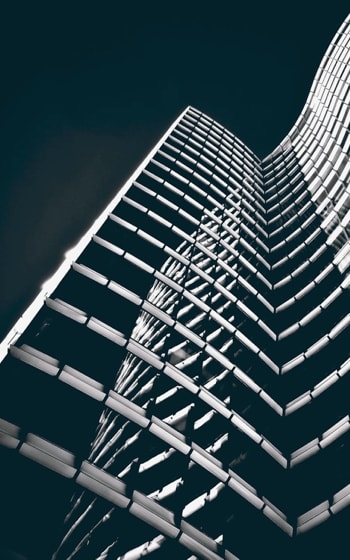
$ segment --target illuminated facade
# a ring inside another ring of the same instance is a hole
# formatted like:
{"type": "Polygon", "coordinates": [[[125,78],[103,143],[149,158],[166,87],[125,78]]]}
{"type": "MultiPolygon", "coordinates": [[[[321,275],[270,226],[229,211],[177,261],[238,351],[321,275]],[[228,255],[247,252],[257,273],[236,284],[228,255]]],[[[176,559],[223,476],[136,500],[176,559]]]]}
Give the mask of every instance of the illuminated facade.
{"type": "Polygon", "coordinates": [[[47,467],[65,488],[75,490],[65,528],[53,557],[59,559],[215,559],[264,558],[329,557],[335,543],[346,543],[346,527],[350,519],[349,314],[350,128],[350,19],[346,20],[333,40],[321,64],[302,114],[293,129],[272,154],[260,161],[240,140],[206,115],[191,107],[186,109],[75,248],[1,346],[4,387],[1,398],[0,441],[12,466],[13,456],[47,467]]]}

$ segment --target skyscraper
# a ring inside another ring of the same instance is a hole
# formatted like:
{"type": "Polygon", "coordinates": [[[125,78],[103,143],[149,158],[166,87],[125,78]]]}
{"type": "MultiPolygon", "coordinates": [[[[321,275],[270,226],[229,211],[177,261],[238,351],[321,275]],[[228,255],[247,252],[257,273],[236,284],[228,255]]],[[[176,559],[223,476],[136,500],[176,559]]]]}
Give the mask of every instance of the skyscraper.
{"type": "MultiPolygon", "coordinates": [[[[349,125],[350,17],[336,35],[322,61],[305,106],[295,126],[273,153],[261,161],[227,129],[191,106],[183,112],[52,277],[2,344],[1,442],[4,462],[14,467],[18,483],[30,461],[51,470],[64,491],[75,491],[54,559],[85,559],[190,558],[223,559],[267,557],[326,557],[334,547],[346,544],[350,501],[349,466],[349,315],[348,302],[350,251],[349,234],[349,125]]],[[[49,491],[51,478],[43,482],[49,491]]]]}

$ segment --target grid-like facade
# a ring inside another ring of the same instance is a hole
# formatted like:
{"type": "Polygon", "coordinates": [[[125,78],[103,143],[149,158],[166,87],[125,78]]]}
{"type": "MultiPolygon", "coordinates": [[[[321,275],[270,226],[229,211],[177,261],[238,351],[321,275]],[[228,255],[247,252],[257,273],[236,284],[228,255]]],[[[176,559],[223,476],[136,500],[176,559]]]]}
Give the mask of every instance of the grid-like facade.
{"type": "Polygon", "coordinates": [[[53,276],[2,345],[1,443],[4,447],[57,473],[75,493],[54,558],[63,559],[216,559],[271,557],[326,557],[337,543],[345,543],[350,501],[349,332],[350,189],[349,130],[350,17],[336,35],[324,57],[302,114],[291,132],[272,154],[261,161],[238,138],[207,116],[191,107],[184,111],[53,276]]]}

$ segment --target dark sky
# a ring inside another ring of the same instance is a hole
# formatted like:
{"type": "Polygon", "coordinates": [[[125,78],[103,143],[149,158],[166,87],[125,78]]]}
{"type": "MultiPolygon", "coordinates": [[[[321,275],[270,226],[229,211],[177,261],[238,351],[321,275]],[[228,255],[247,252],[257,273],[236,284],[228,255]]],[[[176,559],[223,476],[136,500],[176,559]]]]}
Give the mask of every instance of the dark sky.
{"type": "Polygon", "coordinates": [[[284,3],[221,1],[180,3],[168,0],[157,4],[137,0],[126,2],[72,2],[69,8],[57,2],[17,2],[1,12],[0,40],[1,44],[0,133],[2,160],[1,170],[0,245],[0,336],[6,332],[20,313],[39,290],[41,284],[62,261],[65,251],[75,243],[177,115],[190,103],[207,113],[234,132],[261,157],[267,155],[282,139],[294,123],[306,99],[311,82],[326,48],[347,13],[346,2],[328,2],[309,0],[284,3]]]}

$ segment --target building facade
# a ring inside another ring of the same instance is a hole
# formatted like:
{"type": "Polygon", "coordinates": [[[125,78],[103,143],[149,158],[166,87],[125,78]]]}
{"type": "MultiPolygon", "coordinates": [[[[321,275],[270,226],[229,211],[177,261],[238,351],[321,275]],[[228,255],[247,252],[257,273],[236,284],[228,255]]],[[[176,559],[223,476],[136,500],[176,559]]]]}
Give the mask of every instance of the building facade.
{"type": "MultiPolygon", "coordinates": [[[[322,61],[305,106],[295,126],[274,152],[262,161],[228,130],[191,106],[184,111],[53,276],[1,345],[3,386],[0,430],[3,464],[24,493],[24,518],[34,496],[41,504],[41,514],[28,533],[28,557],[45,558],[66,559],[226,559],[318,557],[346,558],[347,525],[350,520],[349,292],[350,148],[349,124],[350,22],[348,17],[336,35],[322,61]],[[55,533],[43,553],[37,542],[49,526],[56,525],[66,507],[68,511],[63,532],[55,533]],[[29,491],[23,473],[31,469],[39,487],[29,491]],[[70,507],[64,496],[73,493],[70,507]],[[45,513],[50,506],[57,515],[45,513]]],[[[10,485],[8,505],[13,498],[10,485]]]]}

